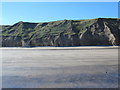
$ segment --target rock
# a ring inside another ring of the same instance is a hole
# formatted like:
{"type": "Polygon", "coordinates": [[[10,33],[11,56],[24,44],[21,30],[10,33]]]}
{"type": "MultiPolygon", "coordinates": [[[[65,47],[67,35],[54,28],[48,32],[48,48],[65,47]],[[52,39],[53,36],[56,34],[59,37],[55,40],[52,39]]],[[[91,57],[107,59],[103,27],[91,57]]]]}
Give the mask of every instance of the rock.
{"type": "Polygon", "coordinates": [[[10,26],[11,25],[3,25],[2,28],[2,32],[0,35],[1,38],[2,36],[2,46],[5,47],[24,47],[43,46],[82,46],[80,45],[84,46],[89,45],[89,46],[103,45],[120,45],[120,19],[116,18],[96,18],[98,19],[80,20],[66,20],[50,22],[40,23],[34,23],[22,22],[22,21],[10,26]]]}

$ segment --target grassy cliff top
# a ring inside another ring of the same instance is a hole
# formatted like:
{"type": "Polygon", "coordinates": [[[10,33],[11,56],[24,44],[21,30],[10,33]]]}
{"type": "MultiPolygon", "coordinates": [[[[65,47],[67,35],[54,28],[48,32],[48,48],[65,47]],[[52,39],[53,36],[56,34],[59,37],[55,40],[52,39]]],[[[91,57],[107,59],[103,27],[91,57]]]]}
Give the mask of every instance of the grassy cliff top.
{"type": "Polygon", "coordinates": [[[58,34],[62,33],[70,35],[78,34],[83,33],[87,30],[85,29],[96,23],[101,24],[106,23],[112,25],[117,25],[115,26],[120,27],[120,18],[95,18],[97,19],[93,19],[77,20],[63,20],[48,22],[35,23],[31,22],[25,22],[21,21],[13,25],[4,25],[0,26],[1,28],[2,26],[2,31],[1,35],[4,36],[20,36],[24,38],[25,39],[29,39],[33,37],[40,37],[38,38],[44,37],[49,35],[53,36],[60,35],[58,34]]]}

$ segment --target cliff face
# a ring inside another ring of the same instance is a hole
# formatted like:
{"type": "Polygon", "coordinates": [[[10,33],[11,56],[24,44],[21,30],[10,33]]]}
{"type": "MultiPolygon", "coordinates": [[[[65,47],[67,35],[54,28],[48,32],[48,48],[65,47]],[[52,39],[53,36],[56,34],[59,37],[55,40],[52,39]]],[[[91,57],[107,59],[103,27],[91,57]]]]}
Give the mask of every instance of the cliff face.
{"type": "Polygon", "coordinates": [[[19,22],[11,26],[2,26],[2,32],[0,35],[0,39],[2,36],[2,46],[4,47],[15,46],[13,47],[22,46],[72,46],[91,45],[120,45],[120,39],[119,41],[120,35],[120,19],[106,18],[97,18],[99,19],[81,20],[66,20],[50,22],[40,23],[33,23],[23,22],[19,22]]]}

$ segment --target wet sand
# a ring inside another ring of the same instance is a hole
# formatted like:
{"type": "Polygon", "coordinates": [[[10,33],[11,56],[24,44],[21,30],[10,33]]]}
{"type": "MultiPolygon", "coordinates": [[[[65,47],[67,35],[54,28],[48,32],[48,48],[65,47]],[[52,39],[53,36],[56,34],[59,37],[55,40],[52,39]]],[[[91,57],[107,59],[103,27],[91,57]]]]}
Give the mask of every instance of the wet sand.
{"type": "Polygon", "coordinates": [[[113,88],[118,87],[118,48],[116,47],[38,47],[36,48],[1,48],[2,52],[2,66],[3,70],[2,75],[3,73],[2,80],[3,88],[113,88]]]}

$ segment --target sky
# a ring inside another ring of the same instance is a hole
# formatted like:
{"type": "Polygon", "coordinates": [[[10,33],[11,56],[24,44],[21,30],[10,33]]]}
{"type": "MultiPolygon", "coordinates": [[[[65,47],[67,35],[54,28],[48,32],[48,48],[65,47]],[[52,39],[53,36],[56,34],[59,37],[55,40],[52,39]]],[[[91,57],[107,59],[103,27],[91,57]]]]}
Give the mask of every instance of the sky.
{"type": "Polygon", "coordinates": [[[14,24],[20,21],[29,22],[45,22],[61,20],[67,19],[68,20],[76,20],[85,19],[102,18],[117,18],[118,16],[118,2],[2,2],[2,24],[5,25],[9,25],[14,24]]]}

